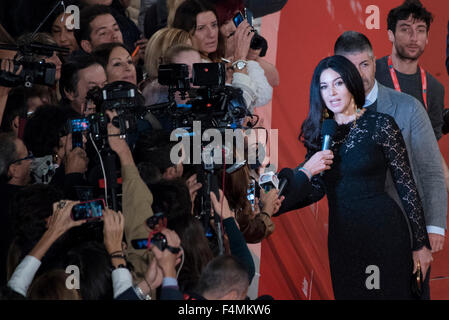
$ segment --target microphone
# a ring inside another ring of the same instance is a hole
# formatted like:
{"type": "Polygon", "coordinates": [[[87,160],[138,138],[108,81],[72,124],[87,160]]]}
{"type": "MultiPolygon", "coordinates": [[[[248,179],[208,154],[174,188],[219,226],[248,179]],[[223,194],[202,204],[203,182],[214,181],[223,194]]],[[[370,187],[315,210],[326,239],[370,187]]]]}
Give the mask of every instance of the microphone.
{"type": "Polygon", "coordinates": [[[261,174],[259,178],[259,186],[267,192],[274,188],[278,189],[279,185],[279,180],[275,173],[273,172],[267,172],[262,174],[261,174]]]}
{"type": "Polygon", "coordinates": [[[288,185],[292,185],[294,177],[293,170],[289,168],[284,168],[279,172],[278,177],[280,181],[279,186],[279,196],[280,198],[282,194],[288,185]]]}
{"type": "Polygon", "coordinates": [[[332,143],[332,139],[335,134],[337,126],[337,123],[332,119],[325,119],[322,125],[321,132],[321,136],[323,137],[323,141],[322,150],[320,151],[329,150],[332,143]]]}

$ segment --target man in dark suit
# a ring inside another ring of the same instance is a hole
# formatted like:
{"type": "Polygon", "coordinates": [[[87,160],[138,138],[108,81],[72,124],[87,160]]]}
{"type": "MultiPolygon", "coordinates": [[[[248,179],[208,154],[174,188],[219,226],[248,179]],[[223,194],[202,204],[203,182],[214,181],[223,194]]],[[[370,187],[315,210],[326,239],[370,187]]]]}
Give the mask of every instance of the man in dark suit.
{"type": "MultiPolygon", "coordinates": [[[[424,108],[419,101],[411,96],[383,86],[376,81],[375,76],[376,62],[371,44],[365,35],[357,32],[349,31],[342,34],[336,42],[334,50],[335,54],[342,55],[349,59],[358,69],[363,79],[366,95],[365,107],[369,108],[375,111],[388,114],[393,117],[400,128],[405,142],[414,178],[423,204],[427,229],[433,252],[440,251],[443,247],[446,225],[447,203],[447,195],[441,158],[441,154],[428,116],[424,108]]],[[[398,204],[402,208],[401,202],[390,174],[388,173],[386,184],[386,190],[398,204]]],[[[429,274],[426,279],[427,285],[429,280],[429,274]]]]}

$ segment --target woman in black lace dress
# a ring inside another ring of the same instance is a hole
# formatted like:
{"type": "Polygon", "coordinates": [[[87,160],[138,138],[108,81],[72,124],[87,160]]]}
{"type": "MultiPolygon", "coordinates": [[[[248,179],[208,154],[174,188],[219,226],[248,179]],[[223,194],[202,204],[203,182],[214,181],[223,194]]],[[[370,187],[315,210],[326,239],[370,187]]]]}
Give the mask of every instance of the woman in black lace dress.
{"type": "Polygon", "coordinates": [[[323,174],[310,177],[314,198],[309,200],[316,201],[326,193],[329,204],[329,223],[328,246],[331,275],[335,299],[413,299],[411,288],[412,275],[419,261],[424,274],[432,260],[422,207],[411,172],[405,145],[401,132],[393,118],[387,115],[362,109],[365,99],[363,83],[358,71],[350,61],[341,56],[333,56],[322,60],[315,70],[312,81],[310,95],[310,108],[308,117],[303,123],[300,137],[308,150],[308,159],[312,155],[319,156],[321,143],[320,128],[324,118],[332,118],[339,124],[331,148],[334,156],[332,165],[323,174]],[[391,173],[406,213],[406,218],[394,200],[384,191],[387,168],[391,173]],[[411,226],[412,244],[407,223],[411,226]]]}

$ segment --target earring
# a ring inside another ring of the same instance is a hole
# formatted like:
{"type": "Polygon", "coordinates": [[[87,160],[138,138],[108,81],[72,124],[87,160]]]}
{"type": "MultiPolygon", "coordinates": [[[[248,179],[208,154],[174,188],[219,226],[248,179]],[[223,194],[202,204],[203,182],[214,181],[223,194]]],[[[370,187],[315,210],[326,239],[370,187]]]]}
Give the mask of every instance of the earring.
{"type": "Polygon", "coordinates": [[[350,103],[354,105],[355,111],[356,113],[357,111],[357,105],[356,105],[353,97],[352,96],[350,103]]]}
{"type": "Polygon", "coordinates": [[[323,120],[326,119],[330,118],[329,117],[329,116],[328,110],[325,106],[324,111],[322,116],[323,120]]]}

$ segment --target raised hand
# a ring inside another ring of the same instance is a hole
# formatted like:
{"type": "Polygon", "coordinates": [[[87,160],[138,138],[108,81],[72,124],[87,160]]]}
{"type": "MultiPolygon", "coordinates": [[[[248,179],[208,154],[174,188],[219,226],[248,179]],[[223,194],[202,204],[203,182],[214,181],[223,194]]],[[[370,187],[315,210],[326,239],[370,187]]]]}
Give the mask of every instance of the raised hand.
{"type": "Polygon", "coordinates": [[[312,175],[313,176],[331,168],[333,161],[334,156],[331,150],[323,150],[325,151],[316,152],[303,166],[307,171],[305,171],[307,175],[311,178],[307,172],[311,173],[312,175]]]}

